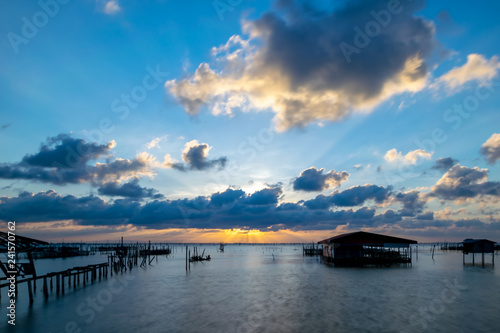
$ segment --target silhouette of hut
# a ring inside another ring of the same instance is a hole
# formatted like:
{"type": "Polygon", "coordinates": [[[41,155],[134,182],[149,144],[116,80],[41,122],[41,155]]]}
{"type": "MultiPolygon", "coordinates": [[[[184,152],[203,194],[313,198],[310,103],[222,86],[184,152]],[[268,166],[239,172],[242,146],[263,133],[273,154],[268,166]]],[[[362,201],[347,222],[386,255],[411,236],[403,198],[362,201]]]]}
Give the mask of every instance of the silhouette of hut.
{"type": "Polygon", "coordinates": [[[418,242],[414,240],[360,231],[340,235],[323,240],[317,243],[323,244],[323,258],[328,261],[332,262],[336,265],[353,265],[357,266],[372,265],[387,265],[399,263],[411,263],[411,249],[410,244],[417,244],[418,242]]]}
{"type": "Polygon", "coordinates": [[[485,263],[484,258],[484,253],[492,253],[492,264],[494,264],[494,260],[495,242],[490,240],[484,239],[466,239],[462,242],[463,246],[463,263],[466,264],[465,260],[467,254],[472,254],[472,264],[475,265],[475,253],[482,253],[482,265],[484,266],[485,263]]]}

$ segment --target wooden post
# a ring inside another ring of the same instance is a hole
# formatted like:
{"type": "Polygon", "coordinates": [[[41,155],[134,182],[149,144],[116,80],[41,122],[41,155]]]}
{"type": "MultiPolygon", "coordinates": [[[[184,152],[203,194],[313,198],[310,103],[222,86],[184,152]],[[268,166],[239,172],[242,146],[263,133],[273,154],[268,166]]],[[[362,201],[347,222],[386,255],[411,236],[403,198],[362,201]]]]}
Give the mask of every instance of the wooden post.
{"type": "Polygon", "coordinates": [[[59,294],[60,290],[60,276],[58,273],[56,276],[56,293],[59,294]]]}
{"type": "Polygon", "coordinates": [[[28,285],[28,289],[30,304],[34,303],[33,302],[33,293],[32,289],[31,280],[28,280],[27,283],[28,285]]]}
{"type": "Polygon", "coordinates": [[[186,272],[188,269],[188,246],[186,246],[186,272]]]}
{"type": "Polygon", "coordinates": [[[62,279],[61,284],[61,289],[63,295],[65,290],[64,283],[64,279],[65,281],[64,277],[65,277],[64,273],[62,274],[61,275],[61,281],[62,279]]]}
{"type": "Polygon", "coordinates": [[[33,280],[33,288],[35,292],[36,290],[36,279],[37,275],[36,272],[33,258],[32,253],[31,251],[28,251],[27,254],[30,264],[32,271],[33,274],[32,275],[34,279],[33,280]]]}
{"type": "Polygon", "coordinates": [[[44,278],[43,287],[43,291],[45,298],[48,298],[48,293],[47,280],[45,276],[44,278]]]}

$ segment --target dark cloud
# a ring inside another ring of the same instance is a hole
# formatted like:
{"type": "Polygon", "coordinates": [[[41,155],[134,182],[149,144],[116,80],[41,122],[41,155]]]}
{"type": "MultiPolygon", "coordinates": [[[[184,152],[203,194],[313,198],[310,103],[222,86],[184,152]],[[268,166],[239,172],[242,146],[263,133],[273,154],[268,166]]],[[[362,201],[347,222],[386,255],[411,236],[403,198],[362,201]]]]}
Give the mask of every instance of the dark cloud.
{"type": "Polygon", "coordinates": [[[227,162],[227,158],[223,157],[216,159],[208,160],[208,155],[211,148],[208,144],[204,143],[199,143],[195,140],[187,143],[182,155],[182,158],[185,163],[171,162],[167,162],[167,166],[168,166],[181,171],[194,170],[206,170],[214,167],[218,167],[220,169],[224,168],[227,162]]]}
{"type": "Polygon", "coordinates": [[[391,2],[397,4],[390,14],[387,0],[359,0],[342,2],[326,10],[313,9],[310,5],[300,5],[293,1],[281,1],[276,11],[268,12],[257,19],[245,21],[245,31],[249,33],[249,41],[233,35],[225,45],[212,50],[222,68],[212,70],[207,63],[201,63],[195,73],[186,79],[167,81],[166,88],[191,114],[197,114],[202,106],[209,106],[214,114],[231,114],[232,110],[241,108],[270,109],[276,113],[275,122],[279,130],[304,126],[310,123],[321,121],[338,121],[348,116],[356,109],[371,109],[393,95],[409,91],[416,92],[423,88],[429,71],[425,59],[433,51],[435,44],[433,24],[414,14],[423,8],[424,1],[391,2]]]}
{"type": "Polygon", "coordinates": [[[392,190],[391,186],[386,188],[386,187],[368,184],[361,186],[354,186],[343,191],[336,191],[331,195],[333,203],[337,206],[356,206],[361,205],[367,200],[371,199],[378,203],[382,203],[387,200],[392,190]]]}
{"type": "Polygon", "coordinates": [[[100,156],[109,154],[109,150],[113,147],[113,142],[103,145],[99,145],[95,143],[88,143],[81,139],[76,139],[65,134],[61,134],[56,137],[48,138],[46,143],[41,145],[38,153],[34,154],[29,154],[23,157],[21,165],[52,168],[50,167],[65,168],[79,168],[86,165],[91,160],[97,160],[100,156]]]}
{"type": "Polygon", "coordinates": [[[469,198],[485,195],[498,196],[500,195],[500,182],[488,181],[488,173],[487,169],[479,169],[478,167],[470,168],[457,164],[445,173],[439,181],[432,187],[431,192],[427,195],[430,197],[437,197],[444,200],[451,200],[469,198]]]}
{"type": "Polygon", "coordinates": [[[61,134],[56,137],[47,139],[46,143],[41,145],[39,152],[25,155],[19,163],[0,163],[0,178],[9,179],[22,179],[62,185],[70,183],[74,184],[81,183],[101,183],[107,181],[131,178],[146,175],[151,177],[153,158],[145,153],[140,154],[131,160],[125,159],[116,159],[110,162],[89,164],[90,160],[95,162],[98,158],[110,156],[110,151],[115,145],[114,140],[102,146],[95,143],[88,143],[81,139],[77,139],[65,134],[61,134]]]}
{"type": "Polygon", "coordinates": [[[240,189],[239,190],[235,190],[228,188],[227,190],[223,192],[219,192],[212,194],[210,198],[210,202],[212,205],[220,207],[224,205],[231,204],[235,203],[238,199],[245,195],[244,191],[240,189]]]}
{"type": "MultiPolygon", "coordinates": [[[[483,225],[476,222],[435,220],[433,211],[424,211],[424,196],[416,191],[393,193],[391,187],[371,185],[355,186],[342,191],[336,190],[329,196],[319,195],[313,200],[295,202],[282,202],[283,190],[280,185],[271,186],[252,193],[246,193],[240,189],[229,189],[206,196],[199,196],[193,199],[161,200],[156,199],[142,204],[133,197],[136,189],[139,193],[135,197],[156,195],[152,192],[137,190],[137,186],[130,186],[130,192],[125,185],[114,184],[105,188],[115,194],[128,195],[127,199],[119,199],[107,201],[92,195],[79,198],[71,195],[63,196],[51,190],[35,194],[24,192],[15,197],[0,197],[0,221],[14,220],[24,222],[68,221],[73,224],[98,226],[131,227],[154,229],[177,228],[222,229],[234,228],[249,229],[257,229],[265,231],[286,229],[295,230],[331,230],[341,226],[345,229],[374,228],[394,229],[459,228],[467,228],[473,225],[483,225]],[[402,207],[398,212],[388,208],[384,213],[377,212],[386,204],[402,203],[402,207]],[[380,205],[375,207],[364,206],[369,199],[380,205]],[[357,209],[351,207],[361,206],[357,209]]],[[[457,186],[471,187],[477,191],[477,185],[492,183],[485,180],[485,170],[464,168],[459,166],[454,167],[442,177],[446,179],[441,185],[450,181],[457,186]]],[[[136,180],[129,183],[133,185],[138,185],[136,180]]]]}
{"type": "Polygon", "coordinates": [[[280,196],[282,195],[283,191],[281,187],[275,187],[271,188],[266,188],[259,191],[255,192],[248,197],[245,203],[249,205],[259,205],[257,206],[266,205],[270,205],[277,204],[280,196]]]}
{"type": "Polygon", "coordinates": [[[155,200],[142,204],[135,200],[127,199],[119,199],[107,202],[96,196],[77,197],[59,195],[53,191],[41,192],[36,194],[24,192],[17,197],[0,197],[0,220],[6,221],[12,219],[24,222],[68,221],[82,225],[108,226],[128,225],[155,229],[172,228],[197,228],[208,229],[233,228],[270,230],[289,229],[298,230],[331,229],[347,224],[370,227],[394,222],[398,216],[392,216],[387,212],[378,216],[373,208],[363,207],[356,210],[350,209],[333,211],[327,208],[319,210],[310,209],[301,203],[278,203],[282,193],[282,187],[266,188],[250,194],[239,190],[229,189],[221,193],[215,193],[208,197],[202,196],[193,199],[163,200],[155,200]]]}
{"type": "Polygon", "coordinates": [[[87,196],[79,198],[71,195],[61,196],[52,190],[35,194],[27,192],[23,192],[17,197],[0,197],[0,219],[5,221],[12,220],[23,222],[38,222],[68,220],[74,220],[76,223],[88,225],[106,225],[125,224],[137,211],[139,204],[128,200],[116,200],[112,202],[107,202],[96,196],[87,196]]]}
{"type": "Polygon", "coordinates": [[[445,157],[447,158],[439,158],[435,161],[435,165],[431,168],[433,169],[440,170],[444,172],[448,171],[448,170],[456,164],[458,163],[458,160],[454,159],[450,157],[445,157]]]}
{"type": "Polygon", "coordinates": [[[329,196],[320,195],[313,199],[304,202],[304,206],[305,206],[311,209],[326,209],[332,206],[346,207],[347,206],[356,206],[363,205],[365,201],[372,199],[377,203],[382,203],[388,199],[393,188],[368,184],[361,186],[354,186],[343,191],[335,191],[329,196]]]}
{"type": "Polygon", "coordinates": [[[500,160],[500,133],[496,133],[491,136],[481,147],[480,151],[485,157],[490,164],[495,164],[497,160],[500,160]]]}
{"type": "Polygon", "coordinates": [[[301,172],[299,177],[295,178],[293,181],[293,189],[297,191],[298,190],[311,192],[314,191],[322,191],[329,188],[335,188],[340,186],[342,182],[346,181],[349,177],[349,173],[345,171],[339,172],[334,171],[336,170],[331,170],[324,174],[323,173],[325,169],[316,169],[315,167],[311,167],[301,172]]]}
{"type": "Polygon", "coordinates": [[[419,213],[421,213],[425,205],[425,201],[423,199],[420,195],[418,191],[414,190],[409,192],[404,193],[400,192],[394,195],[395,201],[403,204],[403,208],[398,212],[402,216],[414,216],[419,213]]]}
{"type": "Polygon", "coordinates": [[[416,219],[419,220],[433,220],[434,218],[434,213],[430,211],[423,213],[416,216],[416,219]]]}
{"type": "Polygon", "coordinates": [[[121,184],[116,181],[103,184],[98,188],[98,192],[100,195],[115,196],[119,196],[134,199],[143,199],[147,198],[158,199],[162,199],[163,195],[158,193],[157,189],[141,187],[138,183],[139,179],[136,178],[126,183],[121,184]]]}
{"type": "Polygon", "coordinates": [[[11,124],[9,123],[7,124],[5,124],[0,127],[0,130],[3,130],[8,128],[11,124]]]}

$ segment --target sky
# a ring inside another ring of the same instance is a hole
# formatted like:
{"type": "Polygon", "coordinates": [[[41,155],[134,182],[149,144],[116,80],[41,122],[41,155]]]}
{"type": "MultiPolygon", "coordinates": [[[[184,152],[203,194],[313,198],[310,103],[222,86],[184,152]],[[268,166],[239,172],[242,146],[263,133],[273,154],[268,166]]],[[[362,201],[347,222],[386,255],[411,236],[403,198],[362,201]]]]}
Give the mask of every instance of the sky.
{"type": "Polygon", "coordinates": [[[0,17],[0,228],[6,230],[8,221],[15,221],[18,234],[53,242],[116,241],[123,236],[128,241],[187,242],[315,242],[342,233],[362,230],[409,238],[424,242],[486,238],[500,242],[500,27],[497,16],[500,5],[493,0],[482,4],[452,1],[288,1],[217,0],[209,1],[40,0],[4,2],[0,17]]]}

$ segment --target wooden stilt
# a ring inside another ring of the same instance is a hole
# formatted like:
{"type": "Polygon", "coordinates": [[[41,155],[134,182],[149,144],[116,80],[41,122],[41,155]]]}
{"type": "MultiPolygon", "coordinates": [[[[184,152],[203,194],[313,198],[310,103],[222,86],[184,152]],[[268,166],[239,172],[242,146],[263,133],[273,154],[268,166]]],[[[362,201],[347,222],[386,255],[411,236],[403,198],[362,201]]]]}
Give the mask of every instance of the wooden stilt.
{"type": "Polygon", "coordinates": [[[28,289],[30,304],[34,303],[33,302],[33,294],[31,282],[29,279],[27,282],[28,286],[28,289]]]}
{"type": "Polygon", "coordinates": [[[43,287],[43,291],[45,298],[48,298],[48,293],[47,280],[45,276],[44,278],[43,287]]]}

